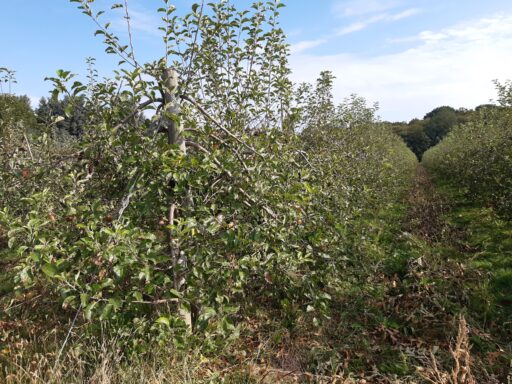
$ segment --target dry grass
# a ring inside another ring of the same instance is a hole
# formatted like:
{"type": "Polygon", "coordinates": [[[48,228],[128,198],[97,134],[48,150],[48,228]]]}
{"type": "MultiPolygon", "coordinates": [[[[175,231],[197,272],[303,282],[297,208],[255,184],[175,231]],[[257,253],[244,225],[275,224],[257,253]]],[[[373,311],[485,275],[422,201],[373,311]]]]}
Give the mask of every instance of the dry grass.
{"type": "Polygon", "coordinates": [[[71,349],[58,365],[51,354],[35,354],[29,358],[20,356],[11,359],[4,365],[0,374],[0,382],[7,384],[31,384],[54,383],[79,384],[83,383],[94,384],[148,384],[203,383],[228,383],[232,384],[253,383],[267,384],[272,383],[314,383],[345,384],[372,383],[371,379],[359,379],[341,376],[325,376],[304,372],[283,370],[270,367],[256,365],[250,361],[222,368],[217,362],[207,361],[203,356],[194,356],[175,358],[171,356],[165,357],[161,353],[145,357],[128,363],[118,354],[112,351],[110,347],[106,347],[102,350],[97,351],[93,361],[88,361],[71,349]]]}
{"type": "Polygon", "coordinates": [[[454,345],[450,346],[450,354],[453,360],[453,368],[449,371],[443,370],[433,352],[430,353],[430,367],[419,369],[420,375],[430,383],[435,384],[477,384],[477,383],[471,372],[472,360],[470,352],[471,347],[469,341],[469,330],[465,319],[462,315],[459,319],[458,334],[454,345]]]}
{"type": "Polygon", "coordinates": [[[35,340],[30,344],[26,344],[16,352],[9,356],[0,356],[1,367],[0,382],[8,384],[39,384],[43,383],[90,384],[156,384],[179,383],[227,383],[231,384],[254,383],[268,384],[275,383],[367,384],[373,383],[392,384],[418,384],[424,382],[439,384],[477,384],[471,372],[472,362],[466,321],[462,316],[459,321],[458,335],[450,350],[454,367],[450,370],[443,369],[441,364],[433,353],[427,358],[415,377],[400,378],[381,374],[377,371],[361,373],[357,375],[341,370],[339,374],[331,375],[319,375],[299,369],[278,368],[275,364],[267,363],[253,356],[249,356],[236,362],[229,363],[224,357],[208,358],[198,352],[180,353],[169,347],[156,347],[153,352],[127,359],[122,353],[122,349],[116,341],[104,342],[100,345],[82,344],[70,344],[68,350],[58,358],[59,344],[48,340],[35,340]],[[39,343],[48,343],[47,348],[39,348],[39,343]],[[45,351],[34,352],[34,348],[45,351]]]}
{"type": "Polygon", "coordinates": [[[4,372],[0,376],[0,381],[9,384],[20,384],[63,383],[76,384],[80,383],[101,384],[154,384],[177,383],[191,383],[202,382],[196,365],[191,365],[184,361],[179,362],[168,359],[146,356],[138,361],[127,362],[117,353],[106,347],[105,349],[97,351],[91,360],[79,355],[76,350],[71,350],[57,365],[51,355],[37,354],[31,356],[30,361],[23,357],[10,359],[4,368],[4,372]]]}

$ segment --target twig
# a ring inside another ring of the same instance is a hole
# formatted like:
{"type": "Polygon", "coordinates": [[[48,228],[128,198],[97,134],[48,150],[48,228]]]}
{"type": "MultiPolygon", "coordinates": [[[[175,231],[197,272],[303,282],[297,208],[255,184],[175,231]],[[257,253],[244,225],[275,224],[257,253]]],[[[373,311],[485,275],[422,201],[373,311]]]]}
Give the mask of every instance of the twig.
{"type": "Polygon", "coordinates": [[[172,299],[163,299],[152,301],[133,301],[133,303],[138,304],[154,305],[158,305],[165,304],[173,302],[179,302],[179,299],[175,298],[170,298],[172,299]]]}
{"type": "Polygon", "coordinates": [[[190,103],[200,111],[203,115],[217,126],[221,130],[229,136],[234,139],[255,154],[263,158],[265,157],[262,155],[249,145],[235,135],[226,128],[206,111],[203,107],[192,98],[186,95],[179,96],[184,100],[188,101],[190,103]]]}
{"type": "Polygon", "coordinates": [[[123,215],[125,210],[129,206],[131,198],[135,192],[135,187],[139,180],[142,175],[142,172],[139,172],[136,176],[133,183],[130,186],[127,194],[123,199],[121,203],[121,206],[118,211],[116,219],[120,220],[123,215]]]}
{"type": "Polygon", "coordinates": [[[32,162],[36,161],[34,159],[34,158],[29,141],[25,133],[26,132],[23,132],[23,136],[27,145],[28,151],[30,155],[32,162]]]}
{"type": "Polygon", "coordinates": [[[141,68],[136,61],[132,60],[129,55],[125,55],[119,43],[116,42],[117,37],[109,32],[99,21],[98,17],[93,15],[93,11],[87,0],[80,0],[81,7],[78,8],[83,7],[82,13],[90,17],[96,25],[103,33],[106,39],[105,41],[106,45],[107,45],[114,49],[115,53],[123,60],[133,67],[136,68],[141,68]]]}
{"type": "Polygon", "coordinates": [[[150,99],[136,106],[127,117],[126,117],[118,124],[114,127],[114,130],[117,130],[123,126],[129,121],[142,109],[152,104],[153,103],[161,101],[160,99],[154,100],[150,99]]]}
{"type": "MultiPolygon", "coordinates": [[[[189,146],[194,148],[206,154],[211,155],[211,152],[199,144],[195,142],[188,140],[185,141],[186,146],[189,146]]],[[[216,165],[220,165],[220,163],[214,157],[214,160],[213,160],[216,165]]]]}
{"type": "Polygon", "coordinates": [[[185,82],[185,89],[186,89],[191,79],[191,71],[194,58],[196,53],[197,45],[197,41],[199,33],[201,27],[201,23],[203,18],[204,4],[204,0],[202,0],[201,3],[200,11],[198,21],[197,30],[196,28],[193,44],[193,48],[190,59],[187,71],[187,78],[185,82]]]}
{"type": "Polygon", "coordinates": [[[71,335],[71,333],[74,327],[81,309],[82,308],[82,304],[80,304],[68,332],[64,341],[60,349],[58,354],[54,365],[54,369],[56,369],[64,349],[71,335]]]}
{"type": "Polygon", "coordinates": [[[46,383],[37,373],[28,371],[22,366],[15,361],[14,360],[14,365],[26,374],[28,377],[33,378],[34,378],[44,384],[46,383]]]}
{"type": "Polygon", "coordinates": [[[24,301],[15,305],[10,306],[5,310],[8,311],[9,311],[13,309],[27,304],[33,301],[34,301],[42,296],[43,295],[39,294],[26,301],[24,301]]]}
{"type": "MultiPolygon", "coordinates": [[[[133,42],[132,32],[129,12],[128,9],[128,0],[124,0],[125,18],[126,19],[129,42],[131,52],[131,56],[135,64],[139,67],[140,67],[139,63],[137,61],[135,56],[135,52],[133,42]]],[[[139,77],[140,79],[140,74],[139,77]]]]}
{"type": "MultiPolygon", "coordinates": [[[[138,182],[142,176],[143,172],[139,171],[136,175],[132,183],[131,183],[127,193],[123,199],[122,199],[120,208],[118,210],[117,216],[117,220],[120,220],[130,203],[132,197],[135,192],[135,188],[138,182]]],[[[135,108],[133,110],[123,121],[114,127],[114,131],[120,128],[125,124],[139,112],[139,110],[159,100],[148,100],[142,103],[135,108]]],[[[157,128],[153,133],[153,140],[156,138],[159,131],[160,121],[157,128]]]]}
{"type": "Polygon", "coordinates": [[[262,209],[263,209],[274,219],[278,218],[277,217],[277,216],[270,208],[265,205],[260,203],[260,204],[253,198],[244,190],[240,187],[237,189],[250,201],[254,204],[258,204],[261,205],[262,209]]]}
{"type": "Polygon", "coordinates": [[[298,151],[298,152],[305,161],[310,168],[314,168],[313,167],[308,158],[306,155],[305,151],[301,150],[298,151]]]}
{"type": "MultiPolygon", "coordinates": [[[[154,305],[158,305],[170,303],[174,302],[178,302],[180,300],[177,298],[170,298],[168,299],[160,299],[152,301],[139,300],[131,301],[122,300],[120,301],[124,304],[137,304],[154,305]]],[[[107,302],[110,300],[106,299],[98,299],[97,302],[107,302]]]]}
{"type": "Polygon", "coordinates": [[[178,290],[179,287],[178,282],[178,274],[177,270],[178,262],[178,258],[179,254],[175,248],[173,242],[174,241],[172,227],[174,224],[176,209],[177,209],[176,204],[172,203],[169,208],[168,215],[168,220],[170,227],[168,231],[167,230],[168,243],[172,257],[173,279],[174,290],[178,290]]]}

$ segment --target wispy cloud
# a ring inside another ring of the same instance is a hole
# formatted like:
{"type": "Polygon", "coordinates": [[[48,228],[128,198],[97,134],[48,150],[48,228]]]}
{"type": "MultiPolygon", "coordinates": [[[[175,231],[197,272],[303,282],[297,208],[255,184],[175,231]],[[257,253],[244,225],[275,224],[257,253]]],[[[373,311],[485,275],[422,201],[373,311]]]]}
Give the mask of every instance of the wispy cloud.
{"type": "Polygon", "coordinates": [[[336,31],[336,35],[338,36],[342,36],[360,31],[365,29],[370,25],[378,21],[374,18],[365,21],[357,22],[350,24],[347,26],[340,28],[339,27],[336,31]]]}
{"type": "Polygon", "coordinates": [[[301,53],[312,48],[322,45],[328,41],[328,39],[326,38],[320,38],[322,39],[313,40],[309,40],[303,41],[293,44],[290,46],[290,50],[291,54],[296,54],[301,53]]]}
{"type": "Polygon", "coordinates": [[[421,10],[417,8],[412,8],[396,13],[383,13],[372,16],[362,20],[357,21],[336,29],[330,34],[315,40],[306,40],[295,43],[291,45],[291,53],[294,54],[302,53],[308,50],[322,45],[334,38],[347,35],[361,31],[374,24],[381,22],[392,23],[421,13],[421,10]]]}
{"type": "Polygon", "coordinates": [[[440,105],[451,105],[455,107],[473,107],[486,102],[495,97],[493,78],[504,79],[511,77],[510,64],[512,60],[512,14],[489,17],[470,21],[439,30],[425,31],[408,39],[413,45],[395,53],[371,57],[343,54],[321,55],[295,54],[291,58],[294,80],[298,82],[305,81],[314,81],[320,70],[331,69],[337,77],[335,84],[335,97],[340,100],[354,91],[374,101],[379,101],[382,115],[385,119],[408,120],[414,117],[420,117],[430,110],[440,105]]]}
{"type": "Polygon", "coordinates": [[[157,30],[161,23],[157,17],[156,17],[154,12],[149,12],[130,9],[129,13],[130,17],[131,27],[135,30],[141,31],[147,33],[160,35],[161,33],[157,30]]]}
{"type": "Polygon", "coordinates": [[[333,3],[332,9],[335,14],[341,17],[363,16],[371,14],[380,13],[390,10],[396,7],[400,4],[400,1],[394,0],[338,0],[333,3]]]}
{"type": "Polygon", "coordinates": [[[372,17],[365,20],[352,23],[347,26],[340,28],[336,30],[336,36],[342,36],[363,30],[371,25],[384,20],[387,16],[386,14],[377,15],[372,17]]]}
{"type": "Polygon", "coordinates": [[[480,19],[477,24],[462,24],[437,31],[427,30],[421,32],[415,35],[391,39],[390,42],[395,43],[403,43],[422,42],[428,44],[436,43],[442,40],[458,39],[462,39],[474,41],[486,41],[490,42],[497,37],[501,38],[509,35],[512,27],[508,24],[510,21],[506,15],[498,15],[493,17],[480,19]],[[503,20],[503,22],[497,22],[497,20],[503,20]]]}
{"type": "Polygon", "coordinates": [[[418,8],[411,8],[395,14],[391,15],[388,17],[388,21],[397,21],[411,17],[419,14],[423,11],[422,10],[418,8]]]}
{"type": "MultiPolygon", "coordinates": [[[[155,14],[155,12],[147,10],[138,5],[129,8],[129,20],[132,31],[136,31],[155,36],[160,36],[160,33],[158,29],[161,23],[159,19],[155,14]]],[[[123,9],[117,11],[117,17],[113,20],[112,25],[115,29],[121,32],[125,32],[127,29],[127,21],[125,15],[125,10],[123,9]]]]}
{"type": "Polygon", "coordinates": [[[368,18],[364,20],[359,21],[352,23],[347,26],[337,29],[335,34],[338,36],[342,36],[363,30],[370,26],[379,22],[388,22],[386,23],[396,22],[401,20],[421,13],[421,9],[413,8],[401,12],[392,14],[386,13],[379,14],[368,18]]]}

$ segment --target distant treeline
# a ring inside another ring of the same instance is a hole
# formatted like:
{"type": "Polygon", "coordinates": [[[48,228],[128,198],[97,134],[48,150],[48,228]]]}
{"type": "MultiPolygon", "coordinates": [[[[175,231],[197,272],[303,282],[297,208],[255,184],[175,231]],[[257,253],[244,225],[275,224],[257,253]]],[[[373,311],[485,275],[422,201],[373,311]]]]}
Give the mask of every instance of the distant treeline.
{"type": "MultiPolygon", "coordinates": [[[[81,137],[85,126],[97,120],[98,116],[96,112],[83,96],[74,97],[64,96],[63,98],[43,97],[39,100],[37,108],[32,108],[30,99],[27,95],[0,94],[0,138],[10,125],[17,124],[24,127],[33,133],[37,133],[42,131],[51,132],[53,137],[57,138],[61,141],[81,137]]],[[[128,102],[123,102],[119,100],[118,103],[128,109],[132,107],[128,102]]],[[[137,113],[133,118],[142,123],[143,117],[137,113]]]]}
{"type": "Polygon", "coordinates": [[[403,122],[385,122],[384,124],[391,126],[393,130],[404,140],[411,150],[415,153],[419,160],[421,160],[423,153],[440,142],[455,126],[466,123],[471,120],[473,114],[485,108],[492,109],[501,108],[492,104],[486,104],[479,106],[473,110],[461,108],[455,109],[449,106],[443,106],[436,108],[425,115],[423,119],[412,119],[409,123],[403,122]]]}

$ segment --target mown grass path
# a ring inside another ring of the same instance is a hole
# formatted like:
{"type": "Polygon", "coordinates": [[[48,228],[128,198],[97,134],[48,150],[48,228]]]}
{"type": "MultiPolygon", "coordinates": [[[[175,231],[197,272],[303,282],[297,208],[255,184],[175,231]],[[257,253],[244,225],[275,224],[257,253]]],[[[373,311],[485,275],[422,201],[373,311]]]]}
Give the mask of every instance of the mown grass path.
{"type": "Polygon", "coordinates": [[[423,166],[419,164],[415,178],[415,183],[407,199],[408,212],[403,225],[404,231],[401,242],[401,252],[406,254],[402,269],[397,268],[396,279],[399,283],[395,295],[393,311],[402,334],[407,333],[420,344],[430,345],[431,350],[439,351],[436,358],[449,371],[454,362],[453,356],[447,352],[454,345],[458,330],[458,320],[462,315],[467,320],[471,347],[471,362],[478,382],[495,383],[508,381],[512,352],[512,335],[511,331],[512,311],[512,224],[496,216],[492,208],[482,206],[477,202],[470,202],[465,194],[447,180],[438,180],[431,177],[423,166]]]}
{"type": "Polygon", "coordinates": [[[430,243],[441,241],[445,226],[442,215],[446,208],[441,198],[435,188],[429,175],[423,166],[419,165],[416,171],[414,186],[412,189],[408,198],[408,206],[409,210],[406,220],[406,225],[411,233],[421,238],[430,243]]]}

